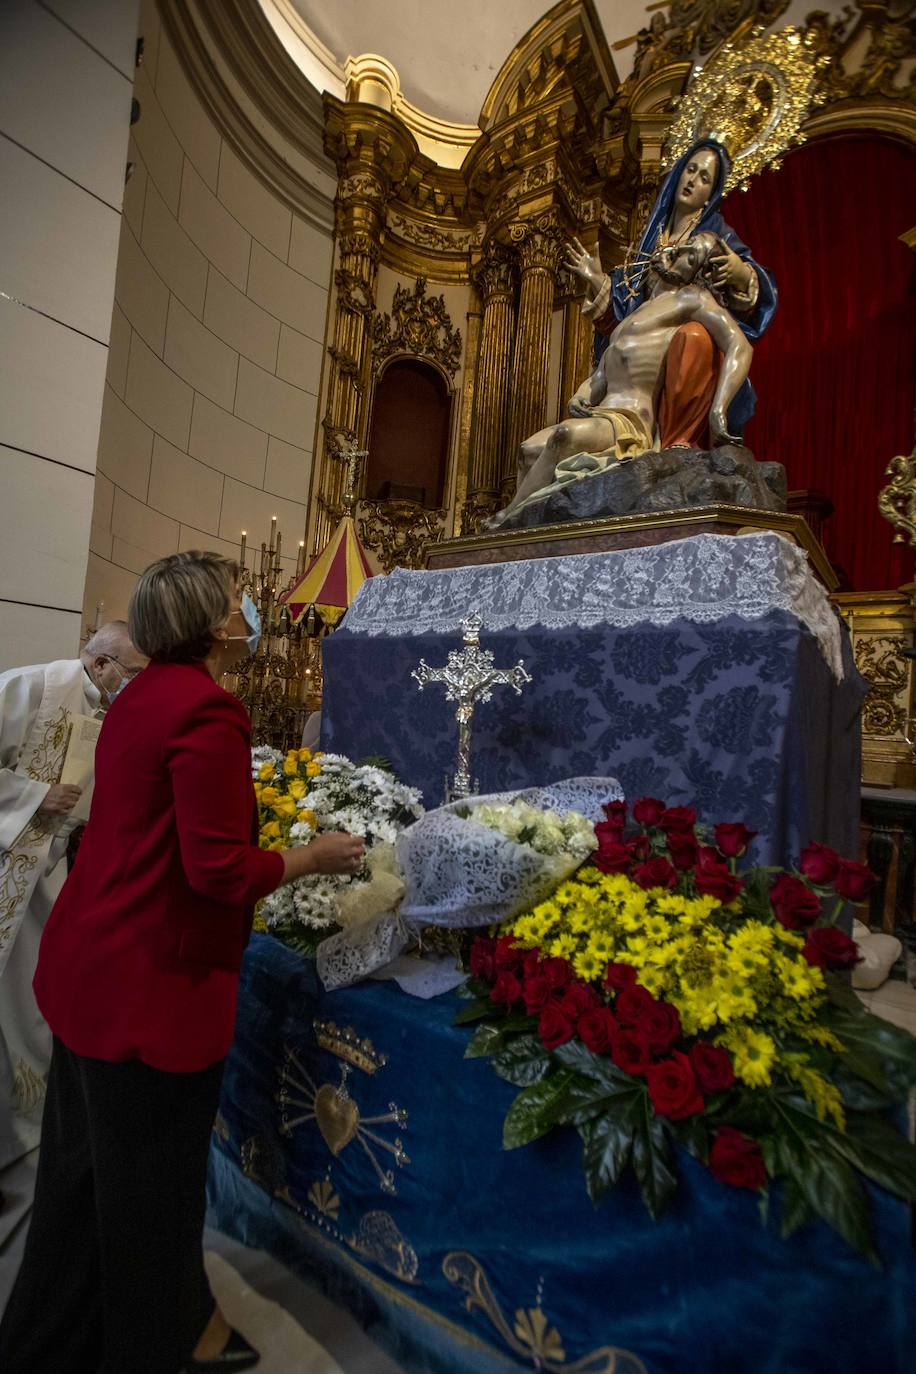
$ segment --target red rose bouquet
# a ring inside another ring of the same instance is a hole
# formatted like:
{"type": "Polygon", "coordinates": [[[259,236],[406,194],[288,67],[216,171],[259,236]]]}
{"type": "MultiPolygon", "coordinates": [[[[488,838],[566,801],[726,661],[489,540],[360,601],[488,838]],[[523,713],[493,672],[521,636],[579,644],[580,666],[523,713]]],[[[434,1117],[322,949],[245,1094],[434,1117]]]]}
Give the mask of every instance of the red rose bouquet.
{"type": "Polygon", "coordinates": [[[864,1179],[916,1203],[916,1151],[890,1119],[916,1083],[916,1039],[866,1012],[842,975],[858,960],[855,942],[835,923],[847,902],[863,901],[875,881],[868,870],[815,843],[804,849],[796,871],[738,867],[755,833],[737,821],[701,829],[694,809],[643,797],[631,809],[637,827],[628,831],[625,805],[615,802],[596,829],[597,849],[591,861],[534,908],[473,942],[468,993],[475,999],[457,1019],[480,1022],[466,1055],[489,1056],[497,1074],[520,1088],[504,1122],[504,1146],[523,1146],[556,1127],[571,1126],[581,1134],[586,1185],[596,1202],[632,1166],[652,1216],[659,1216],[677,1187],[674,1144],[687,1148],[725,1185],[758,1191],[780,1182],[784,1235],[819,1214],[863,1254],[875,1259],[864,1179]]]}

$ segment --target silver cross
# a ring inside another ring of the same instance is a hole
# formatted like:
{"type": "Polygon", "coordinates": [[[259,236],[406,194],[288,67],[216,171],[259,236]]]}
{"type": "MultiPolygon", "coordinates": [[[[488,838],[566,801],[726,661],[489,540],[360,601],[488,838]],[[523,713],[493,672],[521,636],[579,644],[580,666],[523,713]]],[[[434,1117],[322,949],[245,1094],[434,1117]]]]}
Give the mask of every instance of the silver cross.
{"type": "Polygon", "coordinates": [[[446,699],[457,702],[456,718],[459,730],[457,770],[446,796],[446,801],[469,796],[471,792],[470,761],[471,725],[474,708],[479,701],[490,701],[492,686],[510,684],[518,695],[525,684],[533,681],[521,658],[513,668],[494,668],[493,651],[480,648],[479,639],[482,621],[478,613],[473,611],[462,623],[464,649],[450,651],[445,667],[431,668],[422,658],[418,669],[412,671],[421,691],[427,683],[442,682],[446,687],[446,699]]]}

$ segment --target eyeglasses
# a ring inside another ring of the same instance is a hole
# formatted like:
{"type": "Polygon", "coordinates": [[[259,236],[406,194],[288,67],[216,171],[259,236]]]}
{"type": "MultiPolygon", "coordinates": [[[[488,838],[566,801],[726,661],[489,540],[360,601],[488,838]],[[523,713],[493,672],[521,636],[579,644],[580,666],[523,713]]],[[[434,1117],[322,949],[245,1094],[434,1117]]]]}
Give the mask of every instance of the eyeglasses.
{"type": "Polygon", "coordinates": [[[118,665],[123,671],[126,678],[131,680],[144,670],[142,666],[128,667],[120,659],[113,655],[107,655],[108,660],[118,665]]]}

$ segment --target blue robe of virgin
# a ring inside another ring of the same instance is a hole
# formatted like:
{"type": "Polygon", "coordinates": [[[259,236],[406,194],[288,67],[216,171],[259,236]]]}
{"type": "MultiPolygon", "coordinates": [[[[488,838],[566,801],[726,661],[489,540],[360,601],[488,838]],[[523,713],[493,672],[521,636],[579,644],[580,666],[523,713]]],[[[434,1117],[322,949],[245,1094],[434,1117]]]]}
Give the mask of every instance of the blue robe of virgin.
{"type": "MultiPolygon", "coordinates": [[[[715,234],[735,253],[754,268],[758,279],[758,296],[754,307],[742,315],[732,312],[743,333],[753,342],[761,337],[771,322],[777,306],[777,289],[773,276],[755,260],[750,250],[726,222],[718,210],[731,164],[727,150],[715,140],[705,139],[697,142],[676,162],[664,181],[639,244],[640,253],[648,254],[655,250],[660,231],[668,224],[678,184],[683,170],[697,151],[704,148],[712,149],[718,156],[718,171],[712,191],[701,216],[692,233],[707,231],[715,234]]],[[[740,436],[755,410],[756,394],[748,378],[742,385],[729,408],[728,419],[730,432],[740,436]]],[[[621,321],[643,302],[642,294],[630,295],[620,267],[612,273],[612,302],[615,317],[621,321]]]]}

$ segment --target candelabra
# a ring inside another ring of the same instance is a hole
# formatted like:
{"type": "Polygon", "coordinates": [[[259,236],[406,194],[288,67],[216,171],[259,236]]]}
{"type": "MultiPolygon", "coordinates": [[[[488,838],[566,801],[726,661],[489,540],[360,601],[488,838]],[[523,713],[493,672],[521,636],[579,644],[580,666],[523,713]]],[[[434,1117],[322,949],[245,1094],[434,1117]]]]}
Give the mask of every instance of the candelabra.
{"type": "Polygon", "coordinates": [[[295,625],[281,595],[294,587],[304,574],[305,544],[300,540],[295,573],[284,582],[281,558],[281,535],[273,516],[268,541],[262,541],[259,550],[248,550],[246,531],[241,534],[240,554],[241,584],[259,608],[263,630],[258,650],[223,676],[223,685],[245,704],[251,717],[253,742],[285,750],[299,745],[307,716],[321,705],[320,625],[312,613],[295,625]]]}

